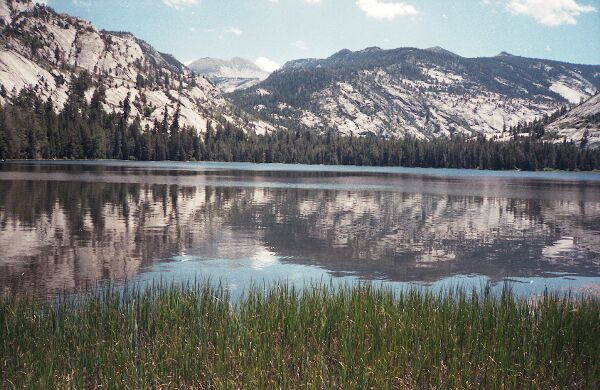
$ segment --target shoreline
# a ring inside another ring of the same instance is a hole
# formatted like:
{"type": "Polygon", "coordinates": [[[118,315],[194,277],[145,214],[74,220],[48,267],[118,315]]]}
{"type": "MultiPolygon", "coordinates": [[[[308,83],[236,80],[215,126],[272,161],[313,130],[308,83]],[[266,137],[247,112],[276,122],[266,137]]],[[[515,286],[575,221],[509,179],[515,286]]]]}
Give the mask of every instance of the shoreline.
{"type": "Polygon", "coordinates": [[[152,161],[124,160],[110,159],[78,160],[60,159],[42,160],[10,160],[0,161],[0,164],[22,164],[75,165],[124,166],[152,167],[160,168],[162,164],[166,169],[171,167],[182,169],[206,166],[214,168],[234,166],[233,170],[257,172],[276,172],[280,171],[287,172],[353,172],[399,174],[422,174],[439,177],[465,177],[461,173],[473,173],[469,176],[513,177],[536,178],[542,175],[564,174],[587,175],[600,179],[600,170],[588,170],[590,171],[549,169],[535,170],[522,170],[518,169],[504,170],[461,168],[424,167],[382,166],[364,165],[345,165],[341,164],[335,165],[317,164],[282,163],[227,162],[223,161],[178,161],[174,160],[152,161]]]}

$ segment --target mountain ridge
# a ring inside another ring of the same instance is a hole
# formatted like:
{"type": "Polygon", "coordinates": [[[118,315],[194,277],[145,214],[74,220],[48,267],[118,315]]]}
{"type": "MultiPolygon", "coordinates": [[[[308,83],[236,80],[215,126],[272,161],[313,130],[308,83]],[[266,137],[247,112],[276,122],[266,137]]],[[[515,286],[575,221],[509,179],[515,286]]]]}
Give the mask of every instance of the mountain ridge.
{"type": "Polygon", "coordinates": [[[334,129],[346,134],[384,136],[414,136],[420,138],[432,138],[454,134],[498,136],[507,128],[554,112],[563,105],[575,104],[592,96],[600,87],[600,66],[571,64],[557,61],[513,56],[465,58],[443,50],[420,49],[410,47],[387,50],[369,48],[358,51],[342,50],[324,59],[302,59],[290,61],[255,87],[230,95],[239,105],[266,120],[291,126],[297,122],[300,128],[323,130],[334,129]]]}
{"type": "Polygon", "coordinates": [[[152,125],[166,115],[172,117],[177,112],[182,126],[192,127],[201,132],[205,131],[209,123],[231,123],[245,129],[263,132],[273,128],[264,122],[255,120],[234,107],[208,79],[194,74],[172,55],[159,52],[151,45],[128,32],[100,30],[89,22],[66,14],[59,14],[48,6],[27,0],[0,0],[0,84],[3,90],[0,103],[9,102],[26,89],[31,89],[42,98],[51,100],[56,110],[60,110],[65,104],[72,84],[83,71],[89,73],[93,80],[93,88],[86,92],[86,99],[90,100],[95,89],[101,86],[105,89],[104,111],[122,112],[123,101],[128,98],[132,101],[130,120],[139,117],[143,127],[152,125]]]}

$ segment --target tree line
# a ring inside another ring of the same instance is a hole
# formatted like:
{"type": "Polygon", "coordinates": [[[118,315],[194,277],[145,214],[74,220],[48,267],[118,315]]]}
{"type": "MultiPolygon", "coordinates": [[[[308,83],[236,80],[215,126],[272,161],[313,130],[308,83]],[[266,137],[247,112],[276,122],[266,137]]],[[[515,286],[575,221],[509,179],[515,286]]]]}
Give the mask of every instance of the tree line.
{"type": "Polygon", "coordinates": [[[25,90],[9,104],[0,107],[0,160],[11,159],[99,159],[205,161],[324,164],[452,168],[541,170],[546,169],[577,170],[600,170],[600,152],[572,142],[549,143],[529,137],[500,142],[487,139],[482,136],[470,139],[463,136],[430,140],[421,140],[411,137],[391,138],[344,136],[332,130],[324,132],[281,130],[262,135],[244,131],[229,124],[209,124],[207,131],[200,135],[192,128],[180,125],[178,108],[169,115],[166,108],[163,119],[142,127],[140,117],[130,120],[131,103],[127,97],[122,104],[122,112],[107,113],[102,109],[105,96],[102,86],[96,88],[89,104],[84,93],[93,85],[89,76],[81,75],[72,85],[67,102],[61,111],[57,113],[51,100],[44,101],[31,91],[25,90]]]}

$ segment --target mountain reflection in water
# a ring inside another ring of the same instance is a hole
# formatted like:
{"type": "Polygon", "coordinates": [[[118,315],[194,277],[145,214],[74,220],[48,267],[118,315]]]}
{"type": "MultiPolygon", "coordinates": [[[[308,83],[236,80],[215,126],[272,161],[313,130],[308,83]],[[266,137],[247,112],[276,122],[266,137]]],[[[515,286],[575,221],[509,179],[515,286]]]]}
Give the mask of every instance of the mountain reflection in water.
{"type": "Polygon", "coordinates": [[[203,165],[143,164],[0,164],[0,285],[2,289],[46,295],[77,289],[101,280],[128,280],[160,263],[183,256],[199,263],[210,260],[234,265],[226,273],[262,269],[268,277],[269,267],[276,263],[285,274],[285,266],[301,265],[318,268],[333,276],[345,275],[396,282],[433,282],[455,275],[482,275],[496,282],[508,278],[571,276],[600,277],[600,179],[570,181],[550,176],[550,180],[506,176],[464,175],[433,176],[414,171],[388,172],[351,171],[346,168],[327,172],[239,169],[240,164],[203,165]]]}

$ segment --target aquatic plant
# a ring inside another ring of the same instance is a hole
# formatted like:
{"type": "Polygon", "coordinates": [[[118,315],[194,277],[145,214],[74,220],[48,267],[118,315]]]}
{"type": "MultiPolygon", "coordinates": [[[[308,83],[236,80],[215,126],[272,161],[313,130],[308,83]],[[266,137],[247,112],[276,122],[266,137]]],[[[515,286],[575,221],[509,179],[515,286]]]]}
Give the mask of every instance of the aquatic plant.
{"type": "Polygon", "coordinates": [[[397,291],[369,284],[337,287],[321,283],[299,289],[285,284],[253,288],[238,300],[232,300],[225,288],[207,283],[195,283],[99,289],[85,294],[45,301],[11,295],[0,298],[0,387],[33,388],[127,388],[155,387],[246,388],[332,387],[341,388],[500,388],[597,388],[600,384],[600,300],[590,297],[559,296],[548,293],[536,300],[517,298],[507,287],[500,295],[489,288],[470,290],[457,288],[438,293],[423,289],[397,291]]]}

